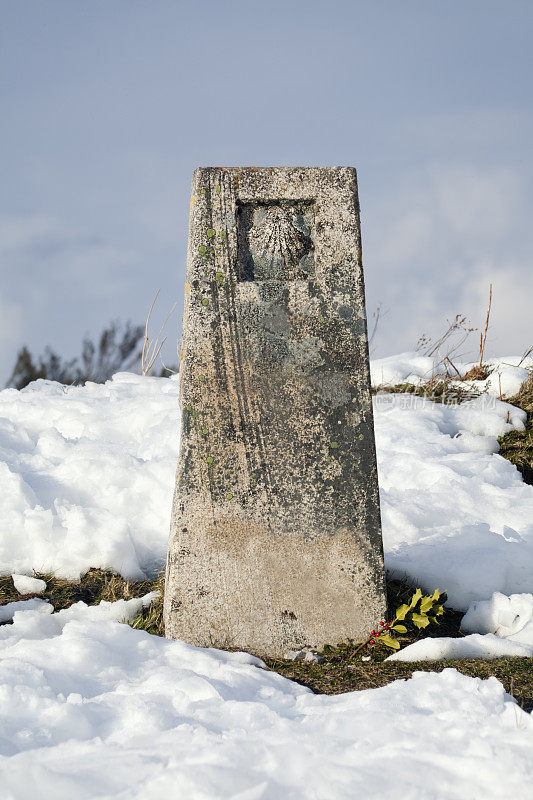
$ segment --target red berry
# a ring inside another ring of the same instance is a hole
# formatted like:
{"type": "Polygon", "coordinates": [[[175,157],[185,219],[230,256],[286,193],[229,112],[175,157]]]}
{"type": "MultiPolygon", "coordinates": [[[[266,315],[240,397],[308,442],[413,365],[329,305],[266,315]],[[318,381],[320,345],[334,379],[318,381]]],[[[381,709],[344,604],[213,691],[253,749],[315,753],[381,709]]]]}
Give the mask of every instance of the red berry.
{"type": "Polygon", "coordinates": [[[375,629],[374,631],[373,629],[371,632],[372,635],[375,635],[376,633],[375,629]]]}
{"type": "Polygon", "coordinates": [[[376,642],[374,641],[376,640],[372,639],[369,641],[373,644],[376,642]]]}
{"type": "Polygon", "coordinates": [[[387,625],[385,625],[385,630],[388,630],[389,628],[389,626],[387,625]]]}
{"type": "Polygon", "coordinates": [[[383,621],[380,621],[379,625],[382,626],[385,624],[383,621]]]}

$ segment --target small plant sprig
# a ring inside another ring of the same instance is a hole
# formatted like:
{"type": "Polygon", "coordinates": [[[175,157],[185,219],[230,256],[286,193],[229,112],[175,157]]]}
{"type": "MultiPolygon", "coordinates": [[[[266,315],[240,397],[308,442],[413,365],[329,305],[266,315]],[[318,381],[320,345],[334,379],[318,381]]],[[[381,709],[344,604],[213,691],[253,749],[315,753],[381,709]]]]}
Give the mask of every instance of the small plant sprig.
{"type": "Polygon", "coordinates": [[[390,633],[404,634],[408,632],[407,623],[419,629],[423,629],[432,623],[438,624],[438,617],[444,613],[444,608],[442,604],[445,599],[444,593],[437,589],[430,595],[424,596],[420,588],[417,588],[409,603],[405,603],[398,607],[394,617],[390,622],[380,621],[378,630],[372,630],[366,641],[361,644],[354,653],[371,645],[381,643],[395,651],[401,648],[400,642],[390,633]]]}

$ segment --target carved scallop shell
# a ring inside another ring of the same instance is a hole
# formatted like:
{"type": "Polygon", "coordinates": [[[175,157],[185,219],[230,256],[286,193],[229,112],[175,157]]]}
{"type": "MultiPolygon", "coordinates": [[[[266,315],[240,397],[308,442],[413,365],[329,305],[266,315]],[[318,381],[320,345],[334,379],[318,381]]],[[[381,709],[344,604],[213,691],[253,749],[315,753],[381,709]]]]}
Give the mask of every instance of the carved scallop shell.
{"type": "Polygon", "coordinates": [[[262,267],[265,272],[276,273],[280,272],[284,266],[291,267],[297,266],[308,249],[306,238],[295,224],[290,212],[278,207],[261,210],[258,214],[254,215],[254,223],[249,234],[249,242],[254,261],[262,267]]]}

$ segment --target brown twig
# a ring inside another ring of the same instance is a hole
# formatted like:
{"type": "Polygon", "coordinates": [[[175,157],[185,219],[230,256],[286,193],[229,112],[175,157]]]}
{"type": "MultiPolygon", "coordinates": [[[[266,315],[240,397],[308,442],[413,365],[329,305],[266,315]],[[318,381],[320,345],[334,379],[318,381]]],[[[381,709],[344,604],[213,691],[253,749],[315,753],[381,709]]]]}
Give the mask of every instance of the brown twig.
{"type": "Polygon", "coordinates": [[[480,350],[479,367],[482,367],[483,363],[483,358],[489,323],[491,307],[492,299],[492,284],[490,284],[489,293],[489,302],[488,307],[485,327],[484,331],[481,335],[480,342],[480,350]]]}
{"type": "Polygon", "coordinates": [[[523,362],[531,355],[533,354],[533,346],[528,348],[524,353],[519,362],[517,366],[520,367],[523,362]]]}
{"type": "Polygon", "coordinates": [[[460,379],[461,377],[461,375],[459,371],[455,365],[453,363],[449,355],[447,355],[446,357],[445,355],[444,361],[447,361],[457,374],[460,379]]]}
{"type": "Polygon", "coordinates": [[[375,337],[381,313],[381,306],[377,306],[376,310],[372,315],[375,319],[373,329],[368,342],[369,346],[371,345],[375,337]]]}
{"type": "Polygon", "coordinates": [[[145,334],[141,359],[142,376],[148,375],[161,351],[167,337],[160,341],[160,338],[167,323],[177,304],[175,302],[163,323],[155,340],[149,339],[148,332],[149,323],[153,309],[159,294],[160,290],[158,289],[150,307],[147,317],[145,327],[145,334]]]}

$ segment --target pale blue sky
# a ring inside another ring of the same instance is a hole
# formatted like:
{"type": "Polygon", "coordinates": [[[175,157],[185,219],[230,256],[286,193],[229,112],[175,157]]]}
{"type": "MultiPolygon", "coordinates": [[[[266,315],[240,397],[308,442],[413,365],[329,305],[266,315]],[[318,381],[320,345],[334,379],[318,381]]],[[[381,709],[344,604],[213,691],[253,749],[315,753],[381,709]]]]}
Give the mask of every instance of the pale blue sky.
{"type": "Polygon", "coordinates": [[[439,333],[447,316],[464,313],[477,325],[482,322],[490,281],[495,285],[490,352],[503,355],[521,352],[531,343],[532,251],[532,3],[478,1],[330,2],[127,0],[5,0],[1,6],[2,144],[2,189],[0,199],[0,384],[7,378],[17,350],[24,342],[38,352],[48,343],[64,355],[76,355],[85,332],[96,334],[113,318],[143,322],[156,288],[161,288],[160,315],[177,300],[179,311],[168,334],[175,340],[181,314],[191,173],[197,165],[353,165],[358,169],[368,311],[381,303],[387,312],[378,331],[374,352],[384,355],[412,348],[421,333],[439,333]]]}

